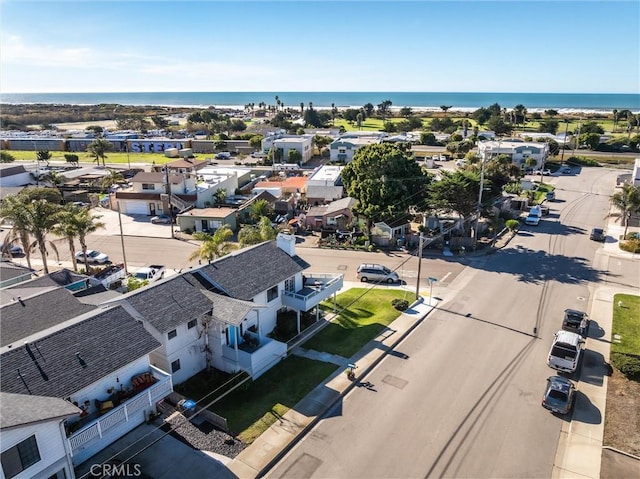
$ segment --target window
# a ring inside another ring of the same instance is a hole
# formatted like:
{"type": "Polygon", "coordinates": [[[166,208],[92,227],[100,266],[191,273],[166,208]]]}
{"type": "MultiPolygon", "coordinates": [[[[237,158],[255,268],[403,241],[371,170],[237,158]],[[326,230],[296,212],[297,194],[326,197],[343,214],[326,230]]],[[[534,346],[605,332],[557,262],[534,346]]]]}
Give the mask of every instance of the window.
{"type": "Polygon", "coordinates": [[[326,224],[330,226],[336,225],[337,223],[336,218],[334,217],[327,217],[326,220],[326,224]]]}
{"type": "Polygon", "coordinates": [[[194,319],[190,321],[189,321],[187,325],[188,329],[192,329],[192,328],[196,327],[197,323],[197,321],[198,320],[194,319]]]}
{"type": "Polygon", "coordinates": [[[2,468],[7,479],[13,478],[32,465],[40,461],[40,457],[35,435],[33,435],[2,453],[1,458],[2,468]]]}
{"type": "Polygon", "coordinates": [[[180,370],[181,366],[180,365],[180,360],[178,359],[171,363],[171,369],[172,373],[174,373],[180,370]]]}
{"type": "Polygon", "coordinates": [[[290,292],[295,292],[295,282],[294,278],[290,278],[286,280],[285,281],[285,291],[290,292]]]}
{"type": "Polygon", "coordinates": [[[155,190],[155,186],[154,184],[142,183],[142,189],[145,190],[155,190]]]}
{"type": "Polygon", "coordinates": [[[267,302],[270,302],[277,298],[278,298],[278,286],[274,286],[267,291],[267,302]]]}
{"type": "Polygon", "coordinates": [[[176,329],[175,329],[168,332],[168,339],[170,340],[176,337],[177,336],[177,332],[176,329]]]}

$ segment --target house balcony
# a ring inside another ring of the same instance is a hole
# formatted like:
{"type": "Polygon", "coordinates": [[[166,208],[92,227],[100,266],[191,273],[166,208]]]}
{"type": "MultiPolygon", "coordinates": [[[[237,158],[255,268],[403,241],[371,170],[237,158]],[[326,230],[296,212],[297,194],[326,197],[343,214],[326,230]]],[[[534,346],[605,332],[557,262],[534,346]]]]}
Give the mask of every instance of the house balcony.
{"type": "Polygon", "coordinates": [[[308,276],[304,275],[304,283],[302,289],[295,292],[285,292],[282,298],[283,305],[292,309],[300,311],[308,311],[316,306],[321,302],[329,298],[343,288],[343,275],[338,275],[327,273],[313,273],[308,276]]]}
{"type": "Polygon", "coordinates": [[[151,365],[148,372],[134,377],[130,385],[103,401],[96,400],[96,412],[83,417],[74,422],[68,421],[65,425],[69,435],[67,439],[72,453],[72,463],[77,466],[144,422],[155,412],[157,402],[161,400],[173,391],[171,375],[151,365]],[[139,382],[138,378],[143,376],[147,378],[153,377],[152,381],[139,382]]]}
{"type": "Polygon", "coordinates": [[[247,332],[242,341],[236,346],[228,345],[224,345],[222,349],[222,358],[225,364],[227,372],[235,372],[242,370],[247,372],[254,380],[282,359],[286,358],[287,352],[287,345],[277,340],[256,334],[247,332]]]}

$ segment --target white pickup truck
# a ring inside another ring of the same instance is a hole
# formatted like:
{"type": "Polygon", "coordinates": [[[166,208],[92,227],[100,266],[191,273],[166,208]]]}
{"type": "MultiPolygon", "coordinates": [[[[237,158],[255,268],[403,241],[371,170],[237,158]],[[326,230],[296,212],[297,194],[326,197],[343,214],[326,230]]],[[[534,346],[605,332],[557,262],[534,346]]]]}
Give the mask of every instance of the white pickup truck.
{"type": "Polygon", "coordinates": [[[153,282],[164,278],[165,272],[165,265],[149,265],[151,266],[141,268],[136,271],[132,276],[139,280],[144,281],[153,282]]]}
{"type": "Polygon", "coordinates": [[[123,264],[112,264],[101,269],[88,279],[93,286],[102,285],[106,288],[118,287],[127,275],[123,264]]]}

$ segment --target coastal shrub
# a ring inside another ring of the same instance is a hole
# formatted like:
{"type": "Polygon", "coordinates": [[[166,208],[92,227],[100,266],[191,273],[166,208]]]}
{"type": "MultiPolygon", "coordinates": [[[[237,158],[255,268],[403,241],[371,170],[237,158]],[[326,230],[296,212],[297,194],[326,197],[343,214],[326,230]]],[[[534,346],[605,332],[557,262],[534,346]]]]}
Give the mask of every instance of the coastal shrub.
{"type": "Polygon", "coordinates": [[[640,253],[640,238],[633,238],[625,241],[620,242],[619,247],[621,250],[633,253],[640,253]]]}
{"type": "Polygon", "coordinates": [[[514,219],[510,219],[505,222],[505,226],[508,230],[512,232],[516,230],[519,227],[520,223],[518,220],[514,219]]]}
{"type": "Polygon", "coordinates": [[[611,352],[611,361],[614,366],[630,380],[640,381],[640,356],[616,352],[611,352]]]}
{"type": "Polygon", "coordinates": [[[408,309],[409,305],[408,301],[403,299],[397,298],[391,301],[392,306],[397,310],[400,311],[405,311],[408,309]]]}
{"type": "Polygon", "coordinates": [[[15,161],[15,157],[9,153],[5,151],[0,151],[0,163],[9,163],[15,161]]]}
{"type": "Polygon", "coordinates": [[[572,165],[592,167],[596,167],[600,166],[597,160],[590,158],[579,156],[572,156],[565,162],[572,165]]]}

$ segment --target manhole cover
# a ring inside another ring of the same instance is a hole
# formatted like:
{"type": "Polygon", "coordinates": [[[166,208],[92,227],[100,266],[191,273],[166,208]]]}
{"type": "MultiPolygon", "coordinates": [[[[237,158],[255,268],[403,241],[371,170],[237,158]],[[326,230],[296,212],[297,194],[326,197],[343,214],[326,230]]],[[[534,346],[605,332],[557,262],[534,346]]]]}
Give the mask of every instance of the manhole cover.
{"type": "Polygon", "coordinates": [[[343,271],[347,269],[347,265],[339,265],[337,268],[338,270],[343,271]]]}
{"type": "Polygon", "coordinates": [[[580,301],[585,301],[585,298],[581,296],[580,296],[576,298],[580,301]]]}
{"type": "Polygon", "coordinates": [[[403,389],[408,383],[407,381],[392,375],[387,375],[383,378],[383,382],[399,389],[403,389]]]}

